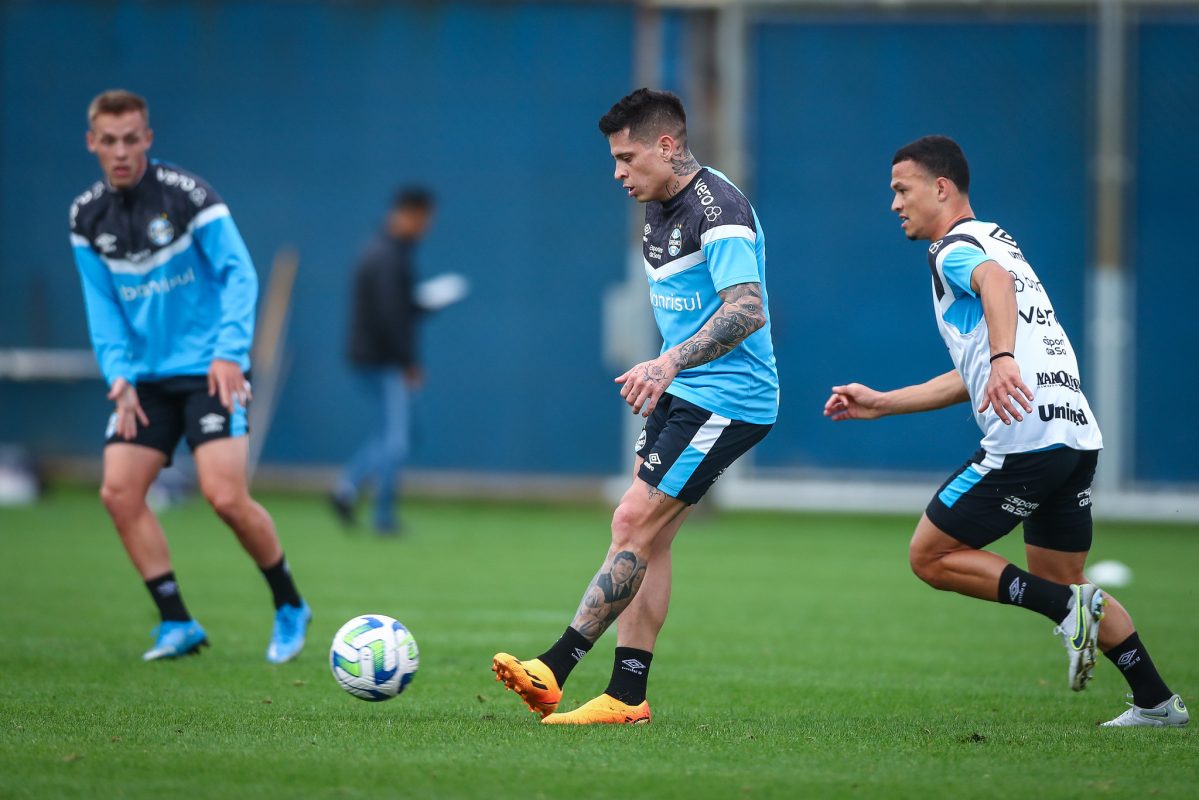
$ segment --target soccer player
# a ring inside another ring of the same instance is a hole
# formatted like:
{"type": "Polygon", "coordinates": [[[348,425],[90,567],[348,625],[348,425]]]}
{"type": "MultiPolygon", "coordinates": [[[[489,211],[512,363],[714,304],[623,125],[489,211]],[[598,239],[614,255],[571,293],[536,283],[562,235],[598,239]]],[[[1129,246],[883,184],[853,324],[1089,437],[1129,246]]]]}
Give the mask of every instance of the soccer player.
{"type": "Polygon", "coordinates": [[[115,408],[106,431],[101,496],[133,564],[142,577],[162,616],[144,660],[171,658],[197,651],[208,642],[204,629],[189,615],[179,590],[162,527],[146,502],[147,491],[183,436],[192,449],[202,493],[261,570],[273,594],[276,613],[266,659],[277,664],[294,658],[302,649],[312,612],[296,590],[270,514],[249,496],[247,481],[247,406],[252,392],[247,377],[258,281],[250,256],[228,209],[211,186],[193,173],[146,157],[153,140],[146,100],[128,91],[112,89],[97,96],[88,107],[87,147],[97,158],[105,178],[77,197],[70,209],[71,242],[84,293],[91,340],[115,408]]]}
{"type": "Polygon", "coordinates": [[[688,149],[684,107],[675,95],[641,88],[619,101],[598,121],[615,161],[615,176],[630,197],[646,204],[643,250],[650,300],[663,341],[659,357],[636,365],[615,379],[625,403],[648,420],[638,440],[633,479],[612,517],[610,549],[561,638],[540,656],[523,662],[504,652],[492,659],[496,676],[549,724],[642,723],[651,720],[646,690],[654,645],[667,615],[671,586],[671,544],[689,512],[726,468],[767,434],[778,415],[778,387],[765,285],[764,239],[758,217],[742,193],[723,174],[699,164],[688,149]],[[611,679],[604,693],[569,713],[555,713],[570,671],[618,617],[618,637],[611,679]]]}
{"type": "Polygon", "coordinates": [[[958,144],[943,136],[927,136],[905,146],[894,155],[891,180],[894,210],[908,239],[927,240],[935,318],[955,368],[924,383],[882,393],[858,383],[834,387],[823,412],[834,420],[863,419],[938,409],[969,400],[984,436],[979,450],[941,486],[918,523],[910,545],[910,563],[915,574],[934,588],[1024,608],[1054,620],[1068,655],[1068,683],[1075,692],[1084,689],[1093,672],[1096,644],[1123,673],[1134,695],[1130,708],[1105,726],[1183,726],[1190,718],[1181,698],[1165,685],[1123,606],[1085,579],[1083,569],[1092,539],[1091,486],[1102,438],[1081,386],[1075,353],[1043,286],[1014,238],[996,223],[976,219],[969,200],[969,166],[958,144]],[[1023,522],[1028,570],[1020,568],[985,548],[1023,522]]]}

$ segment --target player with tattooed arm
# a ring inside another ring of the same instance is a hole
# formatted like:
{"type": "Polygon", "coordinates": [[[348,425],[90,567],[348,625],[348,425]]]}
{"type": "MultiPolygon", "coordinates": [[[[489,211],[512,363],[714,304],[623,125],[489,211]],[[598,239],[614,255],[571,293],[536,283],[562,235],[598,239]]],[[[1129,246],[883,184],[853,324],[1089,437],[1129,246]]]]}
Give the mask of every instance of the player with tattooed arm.
{"type": "Polygon", "coordinates": [[[623,400],[648,420],[638,440],[633,480],[613,514],[610,549],[561,638],[539,657],[524,661],[502,652],[493,658],[493,671],[547,724],[646,723],[651,719],[645,691],[655,642],[667,615],[671,588],[671,544],[689,512],[724,470],[768,433],[778,414],[778,384],[765,285],[764,237],[757,216],[743,194],[723,174],[699,164],[688,149],[684,108],[675,95],[641,88],[619,101],[598,123],[615,161],[615,177],[631,197],[646,205],[643,250],[650,300],[663,341],[659,357],[634,366],[616,379],[623,400]],[[611,679],[604,693],[573,711],[555,714],[568,674],[618,617],[618,637],[611,679]]]}

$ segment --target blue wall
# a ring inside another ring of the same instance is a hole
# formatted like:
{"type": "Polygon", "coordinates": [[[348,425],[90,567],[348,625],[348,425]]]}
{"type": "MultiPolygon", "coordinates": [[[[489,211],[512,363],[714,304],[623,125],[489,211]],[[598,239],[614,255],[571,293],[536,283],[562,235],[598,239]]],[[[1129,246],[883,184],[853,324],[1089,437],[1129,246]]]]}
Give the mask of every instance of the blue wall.
{"type": "Polygon", "coordinates": [[[1130,255],[1136,278],[1136,321],[1134,435],[1133,472],[1142,480],[1199,482],[1199,426],[1187,405],[1199,392],[1199,372],[1194,365],[1199,336],[1194,309],[1199,292],[1199,263],[1189,242],[1197,211],[1196,188],[1199,184],[1199,158],[1196,153],[1196,123],[1199,118],[1199,14],[1160,16],[1144,24],[1138,49],[1135,119],[1139,120],[1135,141],[1136,187],[1133,195],[1130,255]]]}
{"type": "MultiPolygon", "coordinates": [[[[5,255],[0,301],[0,345],[88,346],[82,303],[67,244],[66,213],[71,199],[97,177],[97,165],[83,147],[86,104],[96,92],[114,86],[133,87],[151,100],[156,155],[192,168],[213,182],[231,207],[264,279],[279,244],[297,244],[302,257],[291,327],[292,369],[263,458],[299,462],[340,460],[356,442],[367,405],[350,391],[343,356],[349,268],[399,181],[426,181],[440,196],[440,216],[420,260],[424,272],[460,271],[474,282],[471,299],[431,320],[424,330],[429,383],[419,403],[417,461],[428,466],[595,472],[618,467],[619,402],[600,359],[601,288],[623,276],[627,202],[610,177],[609,156],[595,121],[631,84],[631,10],[608,5],[562,8],[537,4],[431,4],[193,3],[155,4],[8,3],[3,16],[3,205],[0,209],[0,249],[5,255]]],[[[5,385],[0,440],[25,440],[48,452],[94,452],[108,413],[99,383],[70,389],[5,385]]]]}
{"type": "MultiPolygon", "coordinates": [[[[353,391],[343,358],[349,268],[397,182],[427,181],[441,197],[441,214],[420,260],[426,274],[452,270],[470,275],[476,291],[466,303],[431,319],[424,331],[430,382],[420,401],[416,461],[420,466],[586,473],[617,470],[623,451],[620,404],[601,358],[601,293],[624,276],[628,204],[614,183],[595,119],[631,86],[634,13],[615,4],[198,2],[10,3],[0,6],[0,250],[0,345],[87,347],[81,297],[66,241],[66,206],[98,173],[83,145],[85,103],[100,89],[124,84],[151,99],[157,155],[205,174],[228,200],[265,278],[277,247],[294,243],[302,256],[290,334],[294,362],[264,457],[293,463],[338,461],[355,443],[367,405],[353,391]]],[[[905,241],[889,208],[889,160],[896,147],[928,132],[957,137],[972,161],[974,210],[1013,232],[1041,276],[1079,350],[1085,352],[1084,283],[1089,254],[1092,28],[1064,17],[973,17],[933,14],[773,16],[751,26],[750,193],[767,231],[771,293],[784,406],[777,429],[756,451],[758,464],[770,468],[946,471],[970,454],[979,435],[965,407],[862,426],[831,424],[818,413],[831,385],[853,379],[888,388],[922,380],[950,368],[932,318],[923,245],[905,241]]],[[[1199,389],[1199,377],[1175,357],[1197,338],[1188,311],[1199,281],[1184,242],[1198,176],[1192,143],[1199,101],[1199,16],[1146,17],[1137,38],[1134,214],[1129,257],[1138,281],[1136,476],[1148,480],[1199,480],[1199,427],[1180,424],[1170,408],[1199,389]]],[[[44,452],[95,453],[108,411],[98,383],[68,387],[1,384],[0,441],[26,441],[44,452]]],[[[668,52],[662,69],[669,89],[692,90],[685,53],[668,52]]],[[[666,43],[687,46],[685,15],[670,14],[666,43]]]]}

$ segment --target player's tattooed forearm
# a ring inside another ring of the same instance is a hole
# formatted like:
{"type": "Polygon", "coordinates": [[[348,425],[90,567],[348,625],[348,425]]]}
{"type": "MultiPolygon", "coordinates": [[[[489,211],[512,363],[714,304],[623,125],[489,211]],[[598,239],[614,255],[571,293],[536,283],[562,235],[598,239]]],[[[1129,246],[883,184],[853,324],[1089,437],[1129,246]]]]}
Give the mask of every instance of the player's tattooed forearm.
{"type": "Polygon", "coordinates": [[[684,150],[683,152],[674,154],[671,158],[671,164],[674,174],[679,175],[686,175],[699,170],[700,166],[689,150],[684,150]]]}
{"type": "Polygon", "coordinates": [[[611,553],[586,590],[571,626],[590,641],[595,642],[631,602],[643,581],[647,564],[634,553],[628,550],[611,553]]]}
{"type": "Polygon", "coordinates": [[[756,283],[745,283],[729,287],[720,293],[723,304],[706,324],[694,335],[676,348],[673,355],[674,363],[680,371],[709,362],[726,354],[765,324],[760,285],[756,283]]]}

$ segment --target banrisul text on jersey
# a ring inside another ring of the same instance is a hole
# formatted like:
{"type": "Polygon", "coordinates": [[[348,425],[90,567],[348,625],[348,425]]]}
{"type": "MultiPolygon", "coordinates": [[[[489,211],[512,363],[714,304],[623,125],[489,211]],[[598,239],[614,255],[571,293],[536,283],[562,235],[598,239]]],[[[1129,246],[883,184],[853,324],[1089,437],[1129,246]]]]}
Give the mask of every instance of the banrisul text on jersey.
{"type": "Polygon", "coordinates": [[[764,238],[758,218],[747,199],[722,173],[703,167],[681,191],[667,201],[646,203],[643,252],[651,303],[665,352],[696,334],[721,304],[720,291],[740,283],[760,283],[766,324],[727,354],[678,374],[666,392],[731,419],[758,424],[772,424],[777,417],[779,389],[776,364],[773,350],[766,287],[764,238]]]}
{"type": "Polygon", "coordinates": [[[119,377],[131,382],[207,373],[213,358],[231,361],[248,371],[258,284],[252,261],[228,209],[212,187],[197,176],[178,167],[152,160],[138,185],[117,192],[102,180],[77,197],[70,209],[71,243],[84,290],[90,335],[105,379],[111,384],[119,377]]]}

